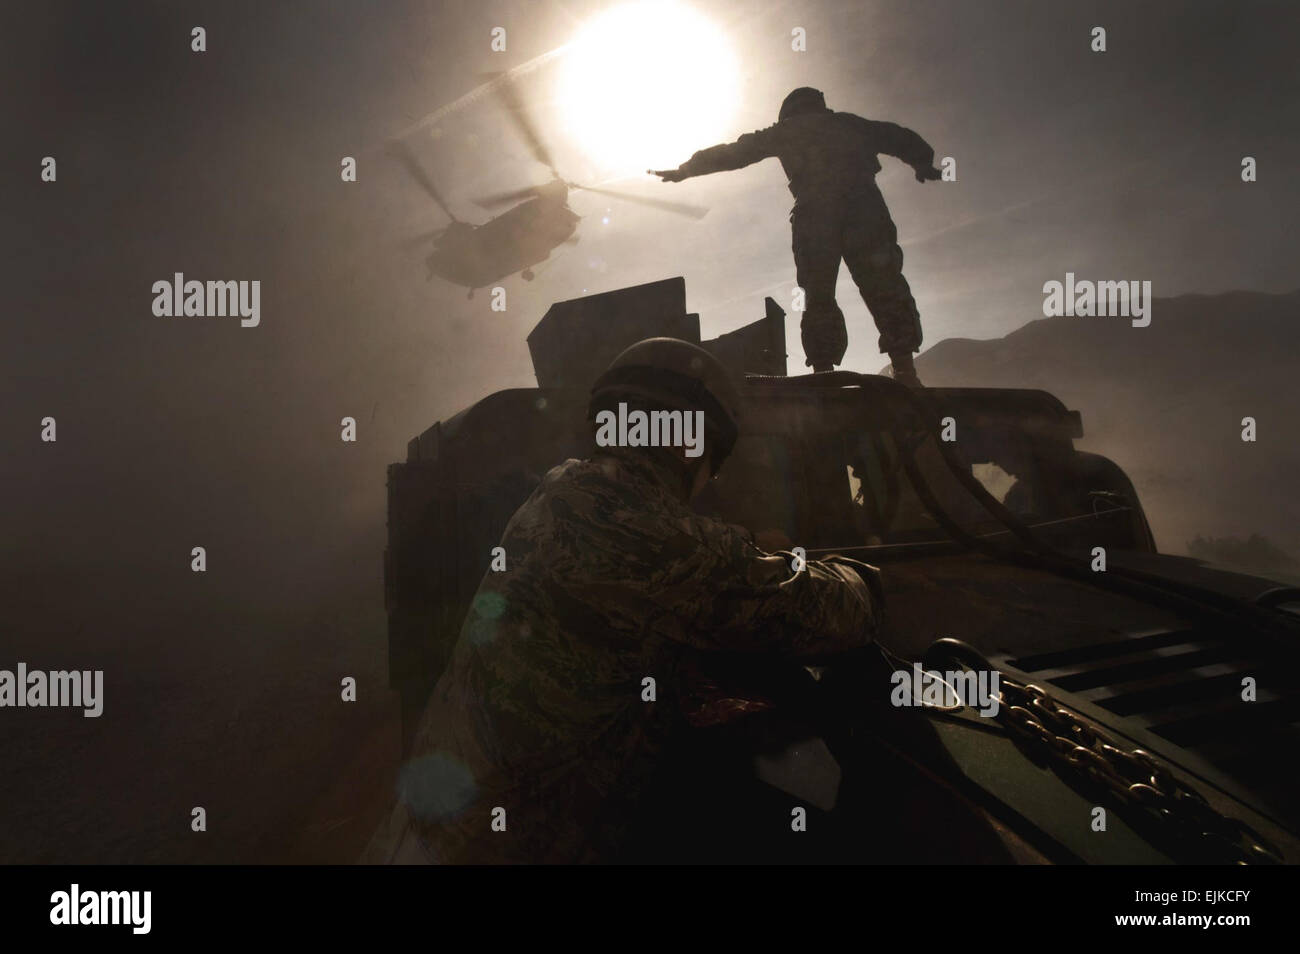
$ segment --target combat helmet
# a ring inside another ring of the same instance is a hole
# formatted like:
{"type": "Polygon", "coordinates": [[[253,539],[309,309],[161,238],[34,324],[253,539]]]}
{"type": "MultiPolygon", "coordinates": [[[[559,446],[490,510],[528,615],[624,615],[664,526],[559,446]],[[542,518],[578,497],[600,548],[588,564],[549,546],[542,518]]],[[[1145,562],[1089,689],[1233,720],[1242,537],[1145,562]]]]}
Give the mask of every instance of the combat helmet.
{"type": "Polygon", "coordinates": [[[809,87],[799,87],[786,96],[780,108],[778,121],[783,121],[795,115],[828,111],[822,91],[809,87]]]}
{"type": "Polygon", "coordinates": [[[623,400],[674,410],[703,412],[708,439],[711,470],[715,473],[732,450],[739,433],[740,395],[727,370],[716,357],[696,344],[670,337],[657,337],[643,340],[630,346],[617,356],[593,385],[588,417],[594,420],[597,412],[623,400]]]}

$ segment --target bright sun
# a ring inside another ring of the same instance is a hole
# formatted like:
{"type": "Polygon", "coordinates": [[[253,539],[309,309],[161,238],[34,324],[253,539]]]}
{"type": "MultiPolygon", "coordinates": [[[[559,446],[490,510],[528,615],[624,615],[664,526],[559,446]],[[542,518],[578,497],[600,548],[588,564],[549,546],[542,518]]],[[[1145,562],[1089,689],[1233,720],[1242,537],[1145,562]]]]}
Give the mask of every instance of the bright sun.
{"type": "Polygon", "coordinates": [[[739,85],[737,63],[725,36],[711,23],[689,8],[673,2],[631,2],[611,9],[584,27],[566,55],[559,82],[560,104],[570,134],[593,161],[618,174],[673,167],[686,160],[695,151],[728,138],[739,85]]]}

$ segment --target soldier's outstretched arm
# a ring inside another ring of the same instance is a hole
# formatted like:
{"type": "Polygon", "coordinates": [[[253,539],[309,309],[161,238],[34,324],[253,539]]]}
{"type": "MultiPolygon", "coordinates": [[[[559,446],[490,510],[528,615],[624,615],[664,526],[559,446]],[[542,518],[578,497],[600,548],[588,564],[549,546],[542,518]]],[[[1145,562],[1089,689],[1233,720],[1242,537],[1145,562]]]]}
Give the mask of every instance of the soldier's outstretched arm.
{"type": "Polygon", "coordinates": [[[790,553],[769,554],[756,547],[745,529],[696,515],[674,517],[637,511],[618,514],[617,533],[594,538],[586,544],[603,552],[601,579],[584,581],[583,594],[610,601],[609,611],[641,621],[654,632],[701,649],[765,652],[796,657],[830,654],[869,645],[881,622],[883,598],[876,569],[844,558],[801,563],[790,553]]]}
{"type": "Polygon", "coordinates": [[[742,135],[736,142],[713,146],[696,152],[689,160],[673,170],[649,170],[650,174],[656,175],[665,181],[674,182],[696,176],[739,169],[776,155],[774,126],[767,129],[742,135]]]}
{"type": "Polygon", "coordinates": [[[872,141],[876,152],[895,157],[913,167],[919,179],[938,178],[937,175],[922,175],[933,170],[934,150],[919,134],[907,128],[891,122],[861,119],[869,137],[872,141]]]}

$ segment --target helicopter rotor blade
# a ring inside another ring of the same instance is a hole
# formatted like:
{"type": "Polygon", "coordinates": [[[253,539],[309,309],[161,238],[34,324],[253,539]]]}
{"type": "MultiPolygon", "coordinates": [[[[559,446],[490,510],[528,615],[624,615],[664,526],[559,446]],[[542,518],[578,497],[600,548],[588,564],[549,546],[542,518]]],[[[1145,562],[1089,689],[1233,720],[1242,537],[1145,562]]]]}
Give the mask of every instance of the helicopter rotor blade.
{"type": "Polygon", "coordinates": [[[414,180],[429,194],[445,214],[454,222],[460,221],[451,211],[426,172],[420,165],[407,143],[400,140],[393,140],[388,144],[387,151],[388,155],[401,163],[414,180]]]}
{"type": "Polygon", "coordinates": [[[445,228],[439,228],[408,237],[401,241],[402,247],[415,247],[429,244],[431,242],[435,242],[448,230],[445,228]]]}
{"type": "Polygon", "coordinates": [[[559,178],[553,158],[538,131],[530,111],[525,105],[513,80],[508,78],[496,87],[496,91],[517,129],[527,144],[534,159],[551,170],[552,174],[559,178]]]}
{"type": "Polygon", "coordinates": [[[537,195],[537,187],[527,187],[527,188],[492,194],[471,200],[482,208],[489,209],[506,204],[514,203],[537,195]]]}
{"type": "Polygon", "coordinates": [[[570,187],[617,198],[623,201],[650,207],[696,219],[702,219],[708,212],[707,208],[667,200],[645,197],[622,191],[581,185],[570,183],[570,187]]]}

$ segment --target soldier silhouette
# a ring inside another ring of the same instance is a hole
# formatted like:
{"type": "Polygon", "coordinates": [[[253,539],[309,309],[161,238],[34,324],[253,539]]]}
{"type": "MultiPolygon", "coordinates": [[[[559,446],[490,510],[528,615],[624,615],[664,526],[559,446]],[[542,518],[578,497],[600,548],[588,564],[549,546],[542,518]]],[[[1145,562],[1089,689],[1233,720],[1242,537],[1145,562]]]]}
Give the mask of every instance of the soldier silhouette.
{"type": "Polygon", "coordinates": [[[739,169],[769,157],[778,157],[796,201],[790,217],[797,283],[806,293],[801,335],[807,363],[815,371],[828,371],[842,361],[848,343],[844,317],[834,297],[841,258],[846,264],[880,332],[879,348],[890,356],[895,379],[919,387],[912,356],[922,342],[919,315],[910,289],[902,273],[903,253],[897,242],[897,232],[874,178],[881,168],[877,154],[895,156],[913,167],[918,182],[940,179],[941,172],[933,166],[934,151],[917,133],[900,126],[827,109],[822,91],[802,86],[783,100],[777,124],[740,137],[737,141],[700,150],[675,170],[650,170],[668,183],[720,171],[739,169]]]}
{"type": "Polygon", "coordinates": [[[473,599],[453,655],[422,716],[394,809],[366,850],[365,861],[465,863],[563,863],[612,861],[628,848],[632,820],[683,717],[685,675],[695,654],[722,651],[779,659],[809,659],[868,646],[882,623],[883,592],[876,567],[835,555],[796,566],[792,552],[765,553],[748,530],[701,516],[689,507],[729,454],[738,435],[742,400],[722,363],[695,344],[658,337],[635,344],[617,357],[593,387],[589,420],[622,405],[703,413],[706,454],[691,459],[681,447],[598,447],[589,460],[569,460],[551,470],[508,523],[500,544],[512,557],[510,572],[486,573],[473,599]],[[661,681],[658,705],[646,705],[642,680],[649,673],[661,681]],[[510,823],[496,831],[491,825],[493,810],[508,810],[510,823]]]}

